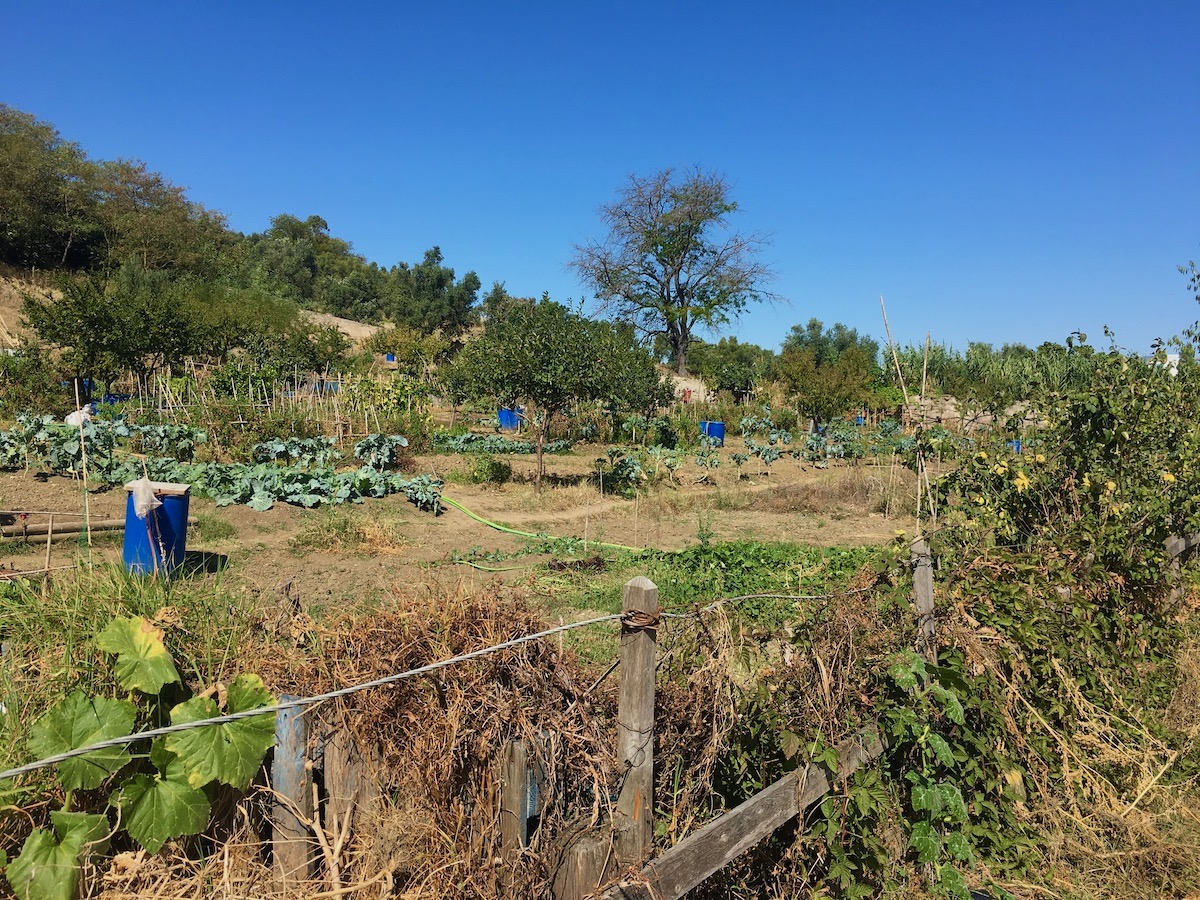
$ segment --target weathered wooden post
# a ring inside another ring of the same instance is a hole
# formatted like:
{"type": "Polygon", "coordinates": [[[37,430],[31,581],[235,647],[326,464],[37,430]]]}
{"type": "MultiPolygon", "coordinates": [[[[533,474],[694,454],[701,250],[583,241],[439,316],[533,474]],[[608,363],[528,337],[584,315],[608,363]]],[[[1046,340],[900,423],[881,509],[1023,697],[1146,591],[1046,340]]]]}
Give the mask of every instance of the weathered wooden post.
{"type": "Polygon", "coordinates": [[[649,857],[653,838],[653,758],[656,646],[660,606],[657,586],[643,575],[630,580],[624,587],[620,667],[621,676],[618,717],[617,761],[625,772],[614,818],[617,858],[621,866],[639,865],[649,857]]]}
{"type": "MultiPolygon", "coordinates": [[[[282,885],[307,880],[311,875],[309,825],[313,818],[311,773],[306,764],[308,731],[307,722],[302,716],[302,707],[294,706],[276,713],[274,756],[271,767],[271,787],[277,796],[272,807],[272,858],[276,881],[282,885]]],[[[285,703],[299,698],[284,695],[279,699],[285,703]]]]}
{"type": "Polygon", "coordinates": [[[375,757],[368,749],[366,756],[360,751],[351,732],[345,728],[338,728],[329,735],[325,743],[323,757],[323,772],[326,796],[324,822],[337,833],[341,830],[352,830],[354,821],[365,815],[369,818],[380,798],[380,790],[376,774],[375,757]]]}
{"type": "Polygon", "coordinates": [[[653,844],[653,739],[657,626],[659,618],[658,588],[649,579],[639,576],[626,583],[623,592],[623,617],[620,650],[620,687],[618,716],[617,759],[621,769],[622,783],[611,826],[587,831],[565,848],[563,861],[554,879],[553,893],[557,900],[582,900],[593,895],[597,888],[614,875],[614,862],[623,867],[638,867],[648,858],[653,844]]]}
{"type": "Polygon", "coordinates": [[[527,845],[529,777],[528,749],[523,741],[511,740],[506,747],[501,764],[500,804],[500,822],[502,851],[506,864],[527,845]]]}
{"type": "Polygon", "coordinates": [[[932,557],[926,541],[920,537],[911,544],[911,560],[913,568],[915,609],[917,614],[918,638],[922,654],[929,663],[937,665],[936,625],[933,582],[932,557]]]}

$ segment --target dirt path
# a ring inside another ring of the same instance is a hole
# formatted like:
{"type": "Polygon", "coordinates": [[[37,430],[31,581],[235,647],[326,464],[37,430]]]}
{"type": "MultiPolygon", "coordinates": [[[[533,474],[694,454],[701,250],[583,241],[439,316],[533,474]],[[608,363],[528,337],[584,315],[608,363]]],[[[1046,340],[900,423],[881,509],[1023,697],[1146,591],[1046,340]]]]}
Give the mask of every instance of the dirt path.
{"type": "MultiPolygon", "coordinates": [[[[511,555],[528,547],[524,539],[492,529],[448,506],[437,518],[394,496],[343,507],[307,510],[279,503],[263,514],[243,506],[219,507],[204,498],[192,498],[190,512],[199,522],[188,534],[189,563],[224,569],[216,577],[221,589],[248,593],[271,605],[291,596],[313,611],[342,609],[376,602],[380,597],[453,581],[475,584],[516,575],[488,573],[456,563],[456,558],[474,553],[482,564],[502,569],[534,562],[534,557],[511,555]]],[[[528,532],[668,550],[683,548],[701,539],[789,541],[820,546],[878,544],[891,540],[899,529],[914,531],[912,516],[887,518],[874,508],[880,474],[843,468],[826,472],[778,467],[767,480],[738,480],[731,471],[719,485],[658,486],[632,500],[600,495],[595,486],[583,482],[536,493],[530,481],[532,461],[513,461],[521,481],[498,486],[448,483],[444,493],[483,518],[528,532]]],[[[0,474],[0,510],[57,511],[60,521],[83,510],[83,491],[79,481],[20,472],[0,474]]],[[[120,565],[122,551],[120,531],[97,536],[90,550],[78,537],[53,543],[51,566],[69,565],[82,560],[120,565]]],[[[46,559],[44,538],[0,540],[0,574],[42,568],[46,559]]],[[[93,520],[124,521],[125,491],[109,490],[87,495],[93,520]]],[[[465,464],[453,458],[435,457],[418,461],[424,470],[454,471],[465,464]]],[[[587,468],[587,460],[556,457],[552,465],[559,476],[587,468]]],[[[33,515],[29,524],[45,524],[46,516],[33,515]]]]}

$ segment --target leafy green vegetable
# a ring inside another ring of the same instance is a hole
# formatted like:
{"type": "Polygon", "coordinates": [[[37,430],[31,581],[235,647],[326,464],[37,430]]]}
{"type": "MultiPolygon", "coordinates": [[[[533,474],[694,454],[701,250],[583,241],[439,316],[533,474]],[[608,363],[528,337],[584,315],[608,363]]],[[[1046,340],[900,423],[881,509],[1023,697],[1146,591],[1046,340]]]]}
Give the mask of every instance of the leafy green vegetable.
{"type": "Polygon", "coordinates": [[[26,840],[20,854],[5,870],[6,879],[19,900],[74,900],[78,889],[81,864],[85,856],[105,852],[108,842],[109,825],[105,815],[58,811],[50,813],[54,832],[36,828],[26,840]]]}
{"type": "Polygon", "coordinates": [[[140,617],[114,619],[97,638],[97,646],[102,650],[117,655],[115,670],[118,680],[126,690],[137,690],[150,695],[158,694],[166,683],[179,683],[180,678],[173,661],[163,642],[162,630],[140,617]]]}
{"type": "MultiPolygon", "coordinates": [[[[76,690],[35,722],[31,729],[28,744],[31,751],[39,757],[45,757],[131,734],[136,716],[136,707],[128,701],[86,696],[81,690],[76,690]]],[[[67,760],[59,764],[59,776],[65,790],[92,789],[98,787],[112,774],[129,762],[130,756],[124,747],[110,747],[67,760]]]]}
{"type": "MultiPolygon", "coordinates": [[[[164,746],[177,755],[191,785],[198,788],[213,781],[218,781],[241,789],[247,786],[260,765],[264,754],[274,744],[274,715],[266,714],[222,724],[191,729],[168,735],[164,746]]],[[[243,712],[271,704],[274,700],[257,675],[239,675],[228,688],[225,713],[243,712]]],[[[223,713],[211,697],[197,697],[176,706],[171,712],[171,724],[179,724],[217,717],[223,713]]]]}

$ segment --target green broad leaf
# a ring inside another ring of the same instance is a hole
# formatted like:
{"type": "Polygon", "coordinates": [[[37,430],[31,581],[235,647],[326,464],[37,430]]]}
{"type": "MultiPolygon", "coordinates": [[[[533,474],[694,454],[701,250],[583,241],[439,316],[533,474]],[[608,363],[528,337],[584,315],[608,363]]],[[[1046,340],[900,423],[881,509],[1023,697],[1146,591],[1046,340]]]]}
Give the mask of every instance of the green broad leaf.
{"type": "Polygon", "coordinates": [[[911,792],[911,801],[914,810],[928,812],[932,818],[941,815],[943,808],[943,797],[937,786],[917,783],[913,785],[911,792]]]}
{"type": "Polygon", "coordinates": [[[910,691],[916,688],[919,680],[924,678],[927,674],[924,659],[914,653],[910,653],[905,655],[902,661],[895,664],[889,670],[889,675],[903,690],[910,691]]]}
{"type": "Polygon", "coordinates": [[[917,854],[918,862],[929,863],[937,859],[941,850],[941,842],[937,833],[928,822],[918,822],[912,826],[909,845],[917,854]]]}
{"type": "MultiPolygon", "coordinates": [[[[137,709],[128,701],[89,697],[78,689],[33,723],[28,741],[29,750],[39,757],[45,757],[131,734],[137,709]]],[[[100,786],[106,778],[129,762],[131,757],[124,747],[110,747],[59,763],[59,778],[65,790],[92,789],[100,786]]]]}
{"type": "Polygon", "coordinates": [[[200,833],[206,827],[210,813],[210,803],[203,791],[189,784],[187,772],[179,761],[172,761],[164,774],[138,774],[123,785],[115,800],[122,813],[122,822],[130,835],[150,853],[156,853],[168,839],[200,833]]]}
{"type": "Polygon", "coordinates": [[[974,862],[974,855],[968,838],[961,831],[955,831],[945,836],[944,844],[947,852],[956,860],[970,863],[974,862]]]}
{"type": "Polygon", "coordinates": [[[163,631],[141,617],[115,619],[97,638],[97,646],[103,651],[117,655],[115,672],[123,688],[153,695],[158,694],[166,683],[179,683],[180,678],[173,661],[163,642],[163,631]]]}
{"type": "Polygon", "coordinates": [[[65,845],[74,847],[78,850],[88,849],[90,853],[102,853],[107,850],[110,831],[109,823],[105,815],[76,812],[57,811],[50,814],[51,822],[60,842],[65,845]]]}
{"type": "Polygon", "coordinates": [[[955,762],[953,753],[947,741],[937,733],[933,733],[928,736],[927,743],[930,749],[939,763],[948,768],[953,767],[955,762]]]}
{"type": "Polygon", "coordinates": [[[935,683],[930,687],[930,692],[938,701],[947,717],[956,724],[965,725],[965,715],[963,707],[957,695],[939,684],[935,683]]]}
{"type": "Polygon", "coordinates": [[[967,821],[968,816],[966,806],[960,790],[956,785],[946,782],[942,782],[937,785],[937,791],[941,798],[944,818],[949,821],[959,823],[967,821]]]}
{"type": "Polygon", "coordinates": [[[970,900],[970,892],[961,874],[952,865],[943,865],[938,867],[938,876],[937,885],[945,895],[953,900],[970,900]]]}
{"type": "MultiPolygon", "coordinates": [[[[167,736],[165,747],[177,755],[187,774],[188,781],[196,789],[216,780],[240,789],[246,787],[260,766],[267,751],[274,743],[275,718],[272,713],[223,724],[196,728],[167,736]]],[[[274,700],[257,675],[239,675],[227,690],[226,713],[245,711],[272,704],[274,700]]],[[[206,697],[197,697],[176,706],[171,712],[172,724],[181,724],[215,717],[222,714],[215,701],[206,697]]]]}
{"type": "Polygon", "coordinates": [[[74,900],[77,894],[83,858],[107,849],[109,826],[106,816],[80,813],[54,812],[51,816],[54,832],[36,828],[27,838],[18,857],[6,867],[5,876],[18,900],[74,900]]]}
{"type": "Polygon", "coordinates": [[[795,757],[801,747],[802,741],[799,735],[794,732],[784,728],[780,733],[780,748],[786,760],[795,757]]]}
{"type": "Polygon", "coordinates": [[[251,509],[261,512],[266,511],[272,508],[274,501],[274,497],[270,494],[261,490],[256,490],[251,499],[245,504],[251,509]]]}

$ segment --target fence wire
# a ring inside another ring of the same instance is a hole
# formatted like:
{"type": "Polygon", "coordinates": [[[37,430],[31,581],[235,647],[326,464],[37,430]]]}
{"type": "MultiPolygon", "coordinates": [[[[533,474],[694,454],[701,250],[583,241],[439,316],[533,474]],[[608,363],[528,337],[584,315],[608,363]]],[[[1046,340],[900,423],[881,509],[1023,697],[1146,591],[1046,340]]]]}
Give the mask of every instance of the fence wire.
{"type": "Polygon", "coordinates": [[[0,781],[27,774],[70,759],[84,756],[97,751],[203,727],[215,726],[317,704],[367,690],[388,685],[566,632],[605,623],[624,620],[634,627],[652,627],[661,618],[680,620],[697,620],[704,614],[724,605],[752,599],[775,599],[799,601],[821,600],[865,592],[871,588],[858,588],[826,594],[812,595],[794,595],[767,593],[742,595],[723,598],[685,612],[662,612],[646,621],[640,611],[609,614],[553,627],[402,672],[312,696],[292,699],[272,705],[143,731],[106,740],[60,753],[0,772],[0,781]]]}

